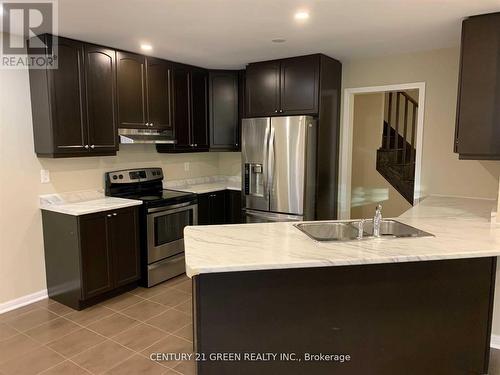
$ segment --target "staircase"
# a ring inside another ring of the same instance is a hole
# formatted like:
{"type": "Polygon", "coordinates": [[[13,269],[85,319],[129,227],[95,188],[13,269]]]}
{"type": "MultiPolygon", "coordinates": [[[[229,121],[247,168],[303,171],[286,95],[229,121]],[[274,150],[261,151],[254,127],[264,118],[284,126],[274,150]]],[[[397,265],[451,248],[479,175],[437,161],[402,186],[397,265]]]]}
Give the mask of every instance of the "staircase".
{"type": "Polygon", "coordinates": [[[418,111],[418,102],[402,91],[396,92],[389,92],[386,97],[388,104],[387,113],[384,120],[381,146],[377,151],[376,169],[408,202],[413,205],[414,201],[414,190],[415,158],[416,154],[415,145],[416,118],[418,111]]]}

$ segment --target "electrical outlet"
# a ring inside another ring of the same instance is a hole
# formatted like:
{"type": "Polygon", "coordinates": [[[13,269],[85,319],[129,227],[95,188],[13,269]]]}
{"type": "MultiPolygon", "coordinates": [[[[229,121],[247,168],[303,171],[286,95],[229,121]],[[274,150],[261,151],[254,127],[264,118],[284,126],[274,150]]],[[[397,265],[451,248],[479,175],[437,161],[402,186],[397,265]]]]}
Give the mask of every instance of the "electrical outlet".
{"type": "Polygon", "coordinates": [[[189,171],[190,167],[190,166],[189,162],[185,162],[184,165],[184,171],[187,171],[185,172],[189,171]]]}
{"type": "Polygon", "coordinates": [[[50,182],[50,174],[49,170],[42,169],[40,172],[40,175],[41,183],[45,184],[50,182]]]}

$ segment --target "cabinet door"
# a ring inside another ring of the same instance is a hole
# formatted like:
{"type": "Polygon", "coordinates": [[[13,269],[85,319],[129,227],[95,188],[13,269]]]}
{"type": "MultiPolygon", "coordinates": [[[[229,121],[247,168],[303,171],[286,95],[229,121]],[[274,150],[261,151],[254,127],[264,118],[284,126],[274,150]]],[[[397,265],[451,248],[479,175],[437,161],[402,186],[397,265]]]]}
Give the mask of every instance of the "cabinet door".
{"type": "Polygon", "coordinates": [[[266,62],[256,63],[248,65],[246,72],[246,90],[245,94],[246,108],[246,117],[270,116],[278,113],[279,109],[279,99],[280,61],[270,61],[266,62]]]}
{"type": "Polygon", "coordinates": [[[48,74],[51,78],[49,83],[51,96],[51,108],[54,136],[54,153],[76,153],[81,152],[87,154],[87,135],[85,103],[84,70],[84,54],[83,43],[59,37],[57,38],[58,48],[58,69],[50,70],[48,74]]]}
{"type": "Polygon", "coordinates": [[[109,248],[108,226],[106,213],[99,213],[81,216],[79,224],[81,246],[82,268],[83,299],[87,299],[111,290],[113,287],[113,283],[110,246],[109,248]]]}
{"type": "Polygon", "coordinates": [[[318,110],[319,80],[319,55],[311,55],[300,57],[292,58],[281,60],[280,98],[281,104],[279,110],[281,114],[291,115],[300,114],[316,114],[318,110]]]}
{"type": "Polygon", "coordinates": [[[94,45],[85,45],[85,67],[86,89],[87,115],[88,135],[90,151],[100,152],[117,151],[117,129],[116,125],[117,121],[116,100],[116,55],[114,50],[94,45]]]}
{"type": "Polygon", "coordinates": [[[208,194],[198,194],[198,225],[207,225],[211,224],[210,219],[210,193],[206,193],[208,194]]]}
{"type": "Polygon", "coordinates": [[[146,107],[145,72],[145,56],[124,52],[117,52],[117,80],[118,102],[118,109],[119,127],[128,128],[137,128],[146,127],[147,118],[146,107]]]}
{"type": "Polygon", "coordinates": [[[191,145],[192,143],[197,150],[209,149],[208,128],[208,75],[207,71],[199,69],[194,69],[191,73],[191,134],[191,145]]]}
{"type": "Polygon", "coordinates": [[[461,157],[472,159],[500,159],[500,74],[499,70],[500,58],[500,13],[482,16],[472,17],[463,21],[462,30],[461,62],[460,69],[456,130],[455,151],[459,153],[461,157]]]}
{"type": "Polygon", "coordinates": [[[136,281],[140,278],[140,252],[139,254],[138,219],[137,208],[133,207],[107,213],[112,216],[108,218],[108,227],[113,264],[114,286],[117,287],[136,281]]]}
{"type": "Polygon", "coordinates": [[[175,67],[173,73],[173,92],[174,114],[174,119],[175,137],[177,141],[176,147],[190,147],[190,118],[191,114],[190,109],[190,81],[188,69],[183,67],[175,67]]]}
{"type": "Polygon", "coordinates": [[[210,125],[210,149],[228,149],[232,150],[238,148],[238,124],[239,120],[238,113],[238,71],[212,71],[209,76],[209,91],[210,125]]]}
{"type": "Polygon", "coordinates": [[[226,208],[225,195],[225,191],[218,191],[210,194],[210,224],[218,225],[226,223],[226,208]]]}
{"type": "Polygon", "coordinates": [[[171,131],[173,134],[172,113],[171,86],[172,74],[171,65],[166,61],[159,59],[147,57],[147,79],[148,115],[148,120],[152,125],[153,128],[171,131]]]}
{"type": "Polygon", "coordinates": [[[242,223],[242,209],[241,192],[234,190],[226,190],[226,224],[235,224],[242,223]]]}

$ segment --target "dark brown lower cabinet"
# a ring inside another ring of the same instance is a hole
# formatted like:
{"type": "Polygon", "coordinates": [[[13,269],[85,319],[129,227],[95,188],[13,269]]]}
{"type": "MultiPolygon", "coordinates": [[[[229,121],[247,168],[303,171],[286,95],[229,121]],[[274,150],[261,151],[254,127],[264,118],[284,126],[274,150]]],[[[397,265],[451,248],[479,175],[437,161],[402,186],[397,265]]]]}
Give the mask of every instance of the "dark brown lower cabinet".
{"type": "Polygon", "coordinates": [[[446,375],[488,374],[488,367],[496,267],[496,257],[399,263],[263,270],[237,272],[203,273],[193,277],[194,350],[203,360],[196,362],[197,375],[273,375],[277,374],[298,375],[308,374],[321,375],[446,375]],[[233,360],[219,360],[215,353],[231,353],[233,360]],[[277,353],[277,359],[265,360],[264,353],[277,353]],[[326,358],[325,354],[344,355],[343,359],[331,357],[326,358]],[[262,355],[253,361],[249,354],[262,355]]]}
{"type": "Polygon", "coordinates": [[[140,277],[140,267],[138,211],[136,207],[120,209],[79,216],[68,215],[45,210],[42,213],[48,293],[50,298],[78,310],[135,287],[140,277]]]}
{"type": "Polygon", "coordinates": [[[198,225],[204,225],[237,224],[242,222],[241,209],[241,192],[232,190],[223,190],[219,191],[201,194],[198,195],[198,225]]]}

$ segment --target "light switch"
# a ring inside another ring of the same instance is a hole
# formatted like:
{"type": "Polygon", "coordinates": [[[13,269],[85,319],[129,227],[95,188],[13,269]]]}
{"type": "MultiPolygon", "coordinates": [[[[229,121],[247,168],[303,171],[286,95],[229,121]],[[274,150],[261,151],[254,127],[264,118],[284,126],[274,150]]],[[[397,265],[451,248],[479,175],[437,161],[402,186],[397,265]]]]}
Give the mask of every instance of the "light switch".
{"type": "Polygon", "coordinates": [[[50,181],[50,174],[49,170],[42,169],[40,172],[40,175],[41,183],[49,183],[50,181]]]}
{"type": "Polygon", "coordinates": [[[189,171],[190,167],[189,162],[185,162],[184,165],[184,171],[187,171],[185,172],[189,171]]]}

